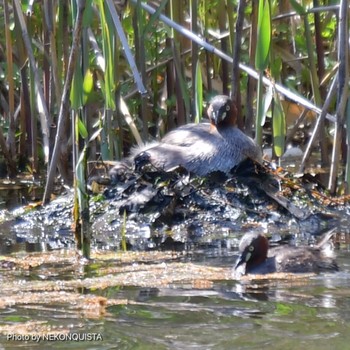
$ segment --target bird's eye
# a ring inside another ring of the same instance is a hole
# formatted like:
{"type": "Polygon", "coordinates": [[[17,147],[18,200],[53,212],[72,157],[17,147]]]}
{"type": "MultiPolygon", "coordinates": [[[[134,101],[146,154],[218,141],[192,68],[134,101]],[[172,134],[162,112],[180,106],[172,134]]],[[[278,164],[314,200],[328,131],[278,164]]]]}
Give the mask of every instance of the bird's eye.
{"type": "Polygon", "coordinates": [[[226,111],[229,111],[231,109],[230,105],[226,105],[226,111]]]}
{"type": "Polygon", "coordinates": [[[248,250],[251,252],[255,251],[254,250],[254,246],[249,246],[248,250]]]}

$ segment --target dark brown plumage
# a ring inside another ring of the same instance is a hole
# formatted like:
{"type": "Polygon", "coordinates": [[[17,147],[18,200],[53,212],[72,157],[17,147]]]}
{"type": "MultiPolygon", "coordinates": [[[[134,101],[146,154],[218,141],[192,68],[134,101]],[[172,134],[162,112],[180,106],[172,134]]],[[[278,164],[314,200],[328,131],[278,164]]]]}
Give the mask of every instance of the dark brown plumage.
{"type": "Polygon", "coordinates": [[[333,234],[334,230],[330,230],[325,236],[321,243],[314,247],[304,247],[282,246],[269,249],[268,239],[260,233],[247,233],[241,239],[239,247],[240,255],[234,268],[235,272],[242,274],[265,274],[278,272],[297,273],[318,273],[324,271],[337,271],[338,267],[333,257],[327,256],[325,247],[330,238],[333,234]]]}

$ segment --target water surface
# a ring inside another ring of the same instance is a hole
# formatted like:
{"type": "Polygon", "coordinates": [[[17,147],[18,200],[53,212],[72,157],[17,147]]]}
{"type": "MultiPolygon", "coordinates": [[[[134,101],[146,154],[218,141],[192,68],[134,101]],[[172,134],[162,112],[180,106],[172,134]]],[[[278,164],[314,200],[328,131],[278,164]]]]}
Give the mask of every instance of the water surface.
{"type": "Polygon", "coordinates": [[[347,349],[350,342],[350,252],[343,248],[337,255],[341,271],[337,273],[286,279],[235,281],[229,277],[232,262],[235,258],[234,252],[214,258],[212,252],[205,258],[195,259],[180,254],[172,260],[171,253],[167,254],[168,260],[152,262],[154,256],[135,263],[121,262],[116,259],[96,260],[88,265],[77,265],[72,254],[65,260],[34,266],[26,270],[24,265],[11,269],[1,268],[0,275],[3,291],[3,302],[17,288],[22,294],[21,298],[32,295],[28,302],[3,305],[0,309],[1,346],[6,349],[24,348],[91,349],[299,349],[347,349]],[[80,334],[80,341],[68,341],[64,334],[80,334]],[[29,342],[12,336],[22,334],[30,338],[29,342]],[[120,278],[120,284],[107,283],[114,278],[120,278]],[[97,298],[103,298],[107,305],[100,305],[97,298]],[[56,334],[51,340],[47,340],[47,334],[56,334]],[[52,298],[54,292],[63,299],[52,298]],[[39,336],[43,337],[40,342],[34,342],[39,336]],[[161,273],[162,281],[157,278],[157,273],[161,273]],[[40,298],[47,298],[47,303],[43,302],[40,298]],[[209,279],[205,278],[207,270],[209,279]]]}
{"type": "MultiPolygon", "coordinates": [[[[233,280],[231,270],[237,255],[237,244],[242,232],[230,213],[226,227],[218,228],[208,213],[208,223],[191,232],[185,223],[179,229],[182,236],[191,235],[193,242],[182,252],[138,252],[118,253],[117,231],[113,227],[102,236],[96,235],[96,249],[90,262],[82,261],[74,251],[74,242],[69,219],[72,212],[57,202],[44,216],[25,221],[18,212],[10,213],[14,217],[2,223],[0,235],[0,349],[237,349],[346,349],[350,347],[350,246],[344,239],[337,251],[337,259],[340,269],[338,273],[275,279],[233,280]]],[[[143,243],[139,245],[148,249],[149,226],[141,228],[135,222],[133,234],[140,236],[143,243]]],[[[3,206],[6,216],[11,205],[21,204],[22,194],[14,196],[6,194],[3,206]]],[[[264,222],[270,233],[281,232],[281,227],[268,217],[264,222]]],[[[309,229],[311,227],[293,221],[287,228],[309,229]]]]}

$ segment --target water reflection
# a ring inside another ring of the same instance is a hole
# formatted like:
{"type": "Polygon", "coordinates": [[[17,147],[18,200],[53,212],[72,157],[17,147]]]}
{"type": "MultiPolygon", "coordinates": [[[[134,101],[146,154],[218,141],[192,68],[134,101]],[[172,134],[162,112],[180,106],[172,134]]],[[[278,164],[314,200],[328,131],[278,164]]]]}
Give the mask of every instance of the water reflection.
{"type": "Polygon", "coordinates": [[[23,181],[12,181],[0,179],[0,210],[3,209],[11,210],[24,205],[28,204],[29,202],[33,202],[41,200],[43,195],[43,188],[41,184],[30,181],[29,182],[23,181]]]}
{"type": "MultiPolygon", "coordinates": [[[[350,253],[348,249],[348,236],[341,235],[337,260],[341,271],[332,275],[324,274],[293,279],[274,279],[238,281],[226,276],[221,279],[206,279],[196,271],[208,273],[214,268],[230,270],[237,256],[238,236],[232,234],[232,227],[225,227],[219,232],[214,230],[205,236],[202,232],[191,232],[196,238],[192,243],[184,245],[184,253],[172,252],[176,256],[173,260],[160,262],[153,270],[147,268],[155,261],[136,257],[132,260],[121,263],[119,258],[101,260],[97,258],[86,264],[73,259],[46,261],[39,266],[29,252],[49,253],[58,249],[64,257],[66,247],[75,247],[68,227],[58,230],[49,220],[36,228],[15,219],[16,228],[2,226],[3,231],[0,236],[0,286],[2,294],[0,301],[0,349],[4,348],[111,349],[293,349],[346,349],[350,343],[350,253]],[[103,341],[81,342],[17,342],[8,340],[6,335],[21,332],[25,334],[56,332],[102,333],[103,341]],[[200,266],[185,280],[180,279],[190,265],[200,266]],[[10,259],[18,253],[23,255],[23,265],[18,265],[10,259]],[[125,275],[124,284],[109,282],[125,275]],[[96,286],[93,282],[100,278],[100,283],[96,286]],[[170,269],[174,264],[179,271],[170,269]]],[[[115,232],[107,232],[105,237],[98,237],[100,245],[108,243],[110,247],[118,247],[115,232]]],[[[53,211],[57,219],[66,224],[67,219],[57,205],[57,210],[53,211]]],[[[142,231],[145,248],[149,234],[148,226],[142,231]]],[[[289,229],[299,229],[293,221],[289,229]]],[[[168,242],[159,243],[163,248],[168,242]]],[[[187,231],[182,225],[179,230],[187,231]]],[[[108,255],[107,248],[102,254],[108,255]]]]}
{"type": "MultiPolygon", "coordinates": [[[[217,281],[207,285],[203,282],[194,287],[193,283],[171,283],[163,287],[118,286],[102,288],[78,288],[60,291],[63,300],[48,304],[39,301],[50,293],[42,291],[32,303],[3,306],[0,310],[0,346],[7,348],[23,347],[23,343],[6,340],[6,332],[13,332],[26,326],[46,333],[48,328],[52,331],[64,331],[85,333],[90,332],[101,333],[103,341],[76,343],[72,342],[28,343],[29,348],[78,348],[165,349],[255,349],[268,347],[270,349],[289,349],[300,348],[300,344],[309,349],[346,349],[350,340],[349,324],[350,320],[350,273],[349,264],[350,252],[340,250],[338,260],[341,272],[330,275],[325,274],[302,278],[276,280],[272,279],[244,281],[227,280],[217,281]],[[104,301],[126,301],[117,305],[103,306],[104,301]],[[80,304],[80,298],[89,298],[89,303],[80,304]],[[97,298],[97,303],[91,301],[97,298]]],[[[54,265],[32,270],[23,286],[28,286],[29,281],[33,281],[33,276],[44,274],[47,281],[57,281],[56,286],[64,287],[64,278],[72,282],[91,278],[100,274],[118,262],[107,260],[105,264],[92,262],[87,270],[83,265],[80,270],[70,264],[54,265]]],[[[196,263],[209,270],[212,261],[219,267],[221,258],[206,257],[199,255],[196,263]]],[[[220,266],[229,267],[235,259],[224,254],[220,266]]],[[[4,284],[5,271],[0,269],[0,279],[4,284]]],[[[170,263],[163,267],[170,277],[170,263]]],[[[3,302],[8,292],[3,283],[3,302]]],[[[23,280],[23,275],[17,275],[18,281],[23,280]]],[[[108,278],[114,278],[110,270],[108,278]]],[[[7,278],[6,283],[12,282],[7,278]]]]}

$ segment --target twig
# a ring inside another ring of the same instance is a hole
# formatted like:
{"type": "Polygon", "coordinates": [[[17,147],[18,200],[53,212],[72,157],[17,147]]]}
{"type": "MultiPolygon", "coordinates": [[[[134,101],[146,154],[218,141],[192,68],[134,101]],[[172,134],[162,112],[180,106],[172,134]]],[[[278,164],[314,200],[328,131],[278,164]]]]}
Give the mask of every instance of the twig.
{"type": "Polygon", "coordinates": [[[67,74],[63,89],[58,121],[56,138],[51,161],[49,168],[48,175],[43,198],[43,204],[48,204],[52,190],[54,178],[56,173],[57,165],[60,153],[61,143],[63,139],[64,129],[64,119],[69,115],[67,109],[69,101],[70,90],[74,72],[77,54],[80,47],[80,42],[83,19],[83,16],[86,4],[86,0],[81,0],[77,2],[79,3],[73,36],[73,40],[68,65],[67,74]]]}
{"type": "Polygon", "coordinates": [[[302,174],[305,168],[305,163],[306,161],[309,157],[311,152],[311,148],[313,144],[315,139],[319,132],[319,129],[322,123],[321,123],[324,119],[332,101],[335,95],[337,86],[338,78],[338,74],[337,74],[332,83],[323,107],[322,111],[317,120],[312,134],[307,146],[302,160],[299,168],[299,172],[302,174]]]}
{"type": "MultiPolygon", "coordinates": [[[[159,18],[166,24],[174,29],[178,31],[183,35],[200,45],[207,50],[212,53],[218,56],[232,64],[233,63],[233,59],[225,53],[211,45],[207,42],[194,33],[173,21],[164,15],[160,15],[159,18]]],[[[311,110],[318,114],[321,114],[322,110],[317,106],[312,103],[300,95],[279,84],[273,82],[266,77],[264,77],[263,82],[267,87],[273,86],[277,92],[311,110]]],[[[244,64],[240,63],[239,65],[240,69],[247,73],[249,75],[258,80],[258,72],[252,68],[244,64]]],[[[146,3],[141,3],[141,7],[146,11],[151,14],[155,13],[157,11],[146,3]]],[[[335,117],[327,113],[326,118],[332,122],[335,122],[335,117]]],[[[130,0],[133,4],[137,4],[137,0],[130,0]]]]}
{"type": "Polygon", "coordinates": [[[29,36],[22,10],[21,5],[18,0],[14,0],[14,5],[16,9],[16,13],[21,27],[23,40],[26,47],[28,56],[33,74],[35,83],[36,90],[38,95],[37,105],[42,129],[44,148],[45,162],[48,162],[49,158],[49,134],[48,121],[50,121],[50,116],[47,107],[42,88],[40,82],[38,70],[36,66],[36,63],[29,36]]]}

